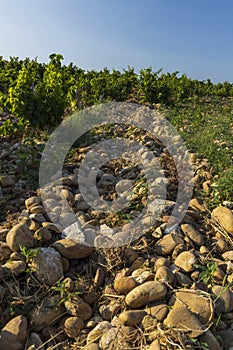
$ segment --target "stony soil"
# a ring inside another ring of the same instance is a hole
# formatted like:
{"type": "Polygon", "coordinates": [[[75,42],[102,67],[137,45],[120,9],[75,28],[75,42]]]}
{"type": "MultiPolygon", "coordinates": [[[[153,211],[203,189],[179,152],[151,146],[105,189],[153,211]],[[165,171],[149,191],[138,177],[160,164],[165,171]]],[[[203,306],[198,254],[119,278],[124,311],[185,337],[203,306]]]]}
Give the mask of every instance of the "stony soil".
{"type": "MultiPolygon", "coordinates": [[[[210,191],[212,182],[211,167],[208,160],[199,158],[194,154],[190,155],[195,172],[193,197],[181,223],[168,232],[165,229],[175,203],[178,186],[174,164],[171,157],[158,141],[145,133],[123,127],[118,133],[141,142],[159,157],[167,180],[167,203],[159,220],[134,242],[118,248],[105,248],[96,243],[94,248],[84,245],[86,236],[80,241],[65,236],[60,225],[50,221],[41,199],[41,189],[37,189],[25,172],[25,166],[29,174],[36,171],[42,148],[40,143],[31,146],[28,140],[2,140],[0,147],[1,170],[0,227],[0,299],[0,350],[66,349],[107,350],[145,349],[149,350],[182,349],[233,349],[233,203],[224,203],[211,212],[201,203],[200,190],[210,191]]],[[[103,166],[97,179],[97,186],[104,199],[111,200],[116,199],[116,187],[120,180],[134,179],[134,191],[133,206],[119,215],[107,215],[92,209],[84,200],[80,194],[77,178],[78,166],[88,151],[88,147],[77,147],[67,159],[62,176],[62,195],[69,203],[82,225],[82,230],[97,226],[102,228],[101,236],[105,236],[112,228],[124,226],[133,215],[145,205],[147,193],[145,182],[138,169],[129,163],[117,159],[103,166]]],[[[63,214],[63,209],[56,202],[56,194],[48,200],[57,219],[63,214]]],[[[116,128],[112,127],[105,136],[114,135],[116,128]]],[[[100,237],[93,236],[94,244],[100,237]]]]}

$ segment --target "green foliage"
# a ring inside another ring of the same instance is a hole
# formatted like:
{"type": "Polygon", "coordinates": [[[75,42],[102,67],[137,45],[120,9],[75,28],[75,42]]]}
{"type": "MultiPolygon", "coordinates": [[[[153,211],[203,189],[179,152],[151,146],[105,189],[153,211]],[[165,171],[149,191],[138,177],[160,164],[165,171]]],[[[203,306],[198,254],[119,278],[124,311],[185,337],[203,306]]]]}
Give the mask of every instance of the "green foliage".
{"type": "Polygon", "coordinates": [[[199,281],[203,281],[208,287],[208,285],[213,283],[214,279],[214,274],[217,268],[217,264],[214,262],[207,262],[206,266],[196,264],[195,267],[200,271],[199,278],[198,276],[199,281]]]}

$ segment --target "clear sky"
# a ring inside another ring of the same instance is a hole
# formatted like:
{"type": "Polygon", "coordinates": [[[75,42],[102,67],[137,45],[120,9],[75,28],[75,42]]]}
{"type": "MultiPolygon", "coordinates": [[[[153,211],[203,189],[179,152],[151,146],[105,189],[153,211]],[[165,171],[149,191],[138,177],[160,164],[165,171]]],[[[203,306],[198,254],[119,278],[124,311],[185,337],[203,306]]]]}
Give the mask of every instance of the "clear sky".
{"type": "Polygon", "coordinates": [[[92,69],[99,70],[105,67],[119,69],[133,67],[137,70],[151,66],[155,70],[163,68],[164,72],[170,72],[179,71],[186,74],[191,78],[204,80],[209,78],[214,82],[233,81],[233,0],[65,0],[0,0],[0,55],[7,59],[11,56],[37,58],[39,62],[48,62],[48,56],[52,53],[61,53],[65,59],[63,63],[67,64],[71,62],[86,70],[92,69]]]}

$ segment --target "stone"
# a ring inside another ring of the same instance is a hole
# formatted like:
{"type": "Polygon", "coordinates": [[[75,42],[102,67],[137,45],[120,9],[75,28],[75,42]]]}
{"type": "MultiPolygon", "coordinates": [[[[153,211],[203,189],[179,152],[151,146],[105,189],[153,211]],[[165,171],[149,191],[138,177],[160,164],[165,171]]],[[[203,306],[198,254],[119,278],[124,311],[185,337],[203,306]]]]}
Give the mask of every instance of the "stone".
{"type": "Polygon", "coordinates": [[[33,236],[35,240],[41,242],[45,243],[51,240],[52,239],[52,235],[50,231],[50,229],[49,231],[46,227],[42,227],[40,228],[34,232],[33,236]]]}
{"type": "Polygon", "coordinates": [[[32,331],[39,332],[45,328],[47,326],[56,324],[63,315],[64,315],[65,311],[64,305],[59,303],[60,301],[60,295],[56,295],[52,296],[49,296],[44,298],[41,303],[36,306],[32,313],[31,320],[30,324],[32,331]]]}
{"type": "Polygon", "coordinates": [[[125,277],[121,277],[117,279],[115,279],[114,284],[114,289],[115,289],[117,293],[125,295],[129,293],[132,290],[138,285],[137,281],[131,276],[127,277],[127,276],[125,277]]]}
{"type": "Polygon", "coordinates": [[[99,344],[93,343],[87,345],[82,349],[85,350],[100,350],[99,346],[97,345],[99,344]]]}
{"type": "Polygon", "coordinates": [[[90,332],[89,333],[87,337],[87,343],[93,343],[99,340],[106,331],[112,328],[112,326],[110,322],[106,321],[102,321],[90,332]]]}
{"type": "Polygon", "coordinates": [[[170,233],[161,238],[155,245],[155,253],[163,255],[170,255],[174,249],[177,245],[183,243],[183,241],[181,237],[174,233],[170,233]]]}
{"type": "Polygon", "coordinates": [[[9,271],[9,273],[13,274],[16,277],[23,273],[26,269],[26,263],[23,261],[9,261],[2,266],[9,271]]]}
{"type": "Polygon", "coordinates": [[[212,219],[217,221],[229,234],[233,235],[233,215],[232,211],[228,208],[220,205],[212,211],[211,216],[212,219]]]}
{"type": "Polygon", "coordinates": [[[105,280],[106,274],[106,270],[103,268],[98,268],[95,275],[94,282],[95,288],[98,289],[102,286],[103,286],[105,280]]]}
{"type": "Polygon", "coordinates": [[[13,177],[9,175],[3,175],[5,176],[1,176],[0,179],[0,186],[1,184],[2,188],[5,188],[10,187],[15,185],[15,181],[14,177],[13,177]]]}
{"type": "Polygon", "coordinates": [[[223,260],[228,260],[233,261],[233,250],[229,250],[231,251],[227,251],[222,254],[222,257],[225,259],[223,260]]]}
{"type": "Polygon", "coordinates": [[[133,270],[132,276],[136,281],[139,284],[143,284],[145,282],[154,280],[154,273],[151,272],[151,271],[143,269],[138,269],[134,271],[133,270]]]}
{"type": "Polygon", "coordinates": [[[74,296],[72,297],[64,303],[67,313],[71,314],[72,316],[76,316],[80,318],[84,321],[86,321],[91,318],[92,314],[92,310],[89,304],[86,303],[81,297],[77,296],[74,296]]]}
{"type": "Polygon", "coordinates": [[[225,348],[229,350],[232,350],[233,346],[233,331],[232,329],[228,329],[228,330],[219,331],[219,334],[222,340],[222,342],[225,348]]]}
{"type": "Polygon", "coordinates": [[[45,350],[44,346],[41,344],[43,344],[41,338],[40,340],[40,336],[37,333],[33,332],[31,332],[31,333],[28,340],[27,345],[27,350],[37,350],[39,348],[41,350],[45,350]]]}
{"type": "Polygon", "coordinates": [[[8,233],[6,237],[6,242],[11,250],[14,251],[20,251],[20,247],[32,248],[34,245],[34,239],[32,234],[27,225],[23,223],[18,223],[20,224],[15,225],[8,233]]]}
{"type": "Polygon", "coordinates": [[[219,343],[215,336],[213,334],[210,330],[207,330],[206,332],[199,337],[200,342],[205,343],[208,345],[208,349],[215,350],[222,350],[222,348],[219,343]]]}
{"type": "Polygon", "coordinates": [[[192,280],[186,275],[183,273],[179,271],[175,271],[174,276],[174,284],[178,286],[184,287],[185,286],[190,286],[192,284],[192,280]]]}
{"type": "Polygon", "coordinates": [[[129,326],[134,326],[132,327],[139,325],[142,321],[144,317],[147,313],[143,310],[133,310],[128,311],[125,311],[120,314],[119,317],[120,322],[124,325],[129,326]]]}
{"type": "Polygon", "coordinates": [[[42,201],[40,197],[34,196],[32,197],[31,197],[25,200],[25,204],[26,208],[30,208],[32,205],[36,204],[40,205],[42,201]]]}
{"type": "Polygon", "coordinates": [[[194,199],[191,199],[189,203],[189,207],[194,210],[202,212],[206,212],[206,210],[202,203],[196,198],[192,198],[194,199]]]}
{"type": "Polygon", "coordinates": [[[163,321],[166,317],[169,311],[168,307],[167,305],[163,303],[160,303],[156,302],[158,303],[153,303],[149,305],[144,309],[148,315],[150,315],[158,320],[158,321],[163,322],[163,321]]]}
{"type": "Polygon", "coordinates": [[[193,252],[191,251],[183,251],[185,252],[180,253],[176,259],[175,260],[175,265],[179,267],[186,272],[192,272],[194,269],[194,265],[198,262],[193,252]]]}
{"type": "Polygon", "coordinates": [[[209,325],[212,320],[214,307],[212,300],[208,294],[203,294],[202,291],[196,290],[188,290],[185,289],[175,292],[174,297],[175,299],[174,308],[184,306],[190,310],[191,312],[195,314],[202,324],[206,326],[209,325]]]}
{"type": "Polygon", "coordinates": [[[84,323],[82,319],[78,317],[70,317],[65,320],[64,327],[65,332],[68,336],[70,338],[76,338],[81,332],[84,328],[84,323]]]}
{"type": "Polygon", "coordinates": [[[155,339],[150,345],[148,350],[161,350],[161,348],[160,343],[158,339],[155,339]]]}
{"type": "Polygon", "coordinates": [[[155,281],[159,281],[163,283],[168,283],[166,284],[172,285],[174,276],[173,272],[169,268],[165,266],[162,266],[158,268],[155,275],[155,281]]]}
{"type": "Polygon", "coordinates": [[[4,242],[0,241],[0,262],[2,262],[8,259],[9,259],[10,256],[12,252],[8,245],[4,242]]]}
{"type": "Polygon", "coordinates": [[[216,297],[214,300],[216,312],[217,311],[221,313],[227,313],[232,311],[233,309],[233,292],[229,289],[225,289],[227,288],[218,285],[214,285],[212,288],[212,292],[216,297]]]}
{"type": "Polygon", "coordinates": [[[171,327],[174,329],[177,329],[177,331],[184,332],[190,332],[190,336],[195,338],[199,336],[204,333],[204,329],[201,323],[198,319],[188,308],[184,307],[175,307],[169,312],[167,317],[164,321],[164,325],[171,327]]]}
{"type": "Polygon", "coordinates": [[[35,272],[34,272],[36,277],[40,282],[44,283],[49,286],[51,286],[57,282],[57,281],[63,277],[63,270],[61,257],[60,255],[54,248],[50,247],[41,247],[43,248],[39,248],[35,249],[36,255],[33,259],[31,265],[31,266],[35,272]]]}
{"type": "Polygon", "coordinates": [[[154,301],[163,299],[166,295],[167,293],[167,289],[165,285],[159,282],[152,281],[148,281],[139,286],[136,287],[126,295],[126,299],[125,300],[127,305],[131,308],[139,308],[154,301]]]}
{"type": "Polygon", "coordinates": [[[112,300],[109,304],[105,305],[101,305],[99,309],[99,312],[103,319],[109,321],[115,316],[120,309],[122,305],[118,302],[116,300],[112,300]]]}
{"type": "Polygon", "coordinates": [[[24,349],[27,337],[27,319],[23,316],[17,316],[8,322],[3,328],[0,333],[0,349],[3,350],[22,350],[24,349]]]}
{"type": "Polygon", "coordinates": [[[91,255],[93,251],[92,247],[78,243],[72,239],[66,238],[67,239],[63,239],[56,241],[53,245],[53,247],[64,257],[70,259],[80,259],[85,258],[91,255]]]}
{"type": "Polygon", "coordinates": [[[131,265],[139,256],[137,252],[131,248],[130,249],[129,247],[125,249],[124,254],[124,259],[127,265],[131,265]]]}
{"type": "Polygon", "coordinates": [[[181,229],[186,236],[187,236],[199,247],[203,245],[204,245],[204,239],[202,234],[195,228],[192,225],[188,224],[182,224],[181,227],[181,229]]]}

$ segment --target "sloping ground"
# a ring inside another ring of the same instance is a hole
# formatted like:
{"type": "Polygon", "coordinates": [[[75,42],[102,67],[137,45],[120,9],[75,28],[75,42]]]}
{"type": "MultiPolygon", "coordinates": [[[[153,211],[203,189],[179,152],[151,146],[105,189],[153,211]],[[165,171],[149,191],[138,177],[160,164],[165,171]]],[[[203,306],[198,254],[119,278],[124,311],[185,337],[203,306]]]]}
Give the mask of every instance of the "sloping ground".
{"type": "MultiPolygon", "coordinates": [[[[143,144],[159,158],[163,173],[163,178],[167,191],[166,203],[160,216],[152,227],[148,221],[148,230],[133,242],[122,247],[106,248],[104,244],[114,237],[112,229],[116,228],[128,234],[127,225],[146,205],[148,190],[146,179],[134,164],[118,159],[103,165],[97,177],[97,188],[103,199],[111,201],[116,199],[124,180],[133,180],[133,196],[129,207],[118,213],[103,214],[87,204],[81,194],[77,177],[79,167],[89,150],[88,145],[73,149],[67,157],[60,185],[59,181],[46,200],[54,215],[52,224],[41,198],[42,190],[35,191],[37,165],[44,146],[29,139],[23,140],[3,141],[0,146],[1,170],[1,183],[0,272],[1,286],[0,349],[21,349],[87,349],[91,350],[128,349],[230,349],[233,345],[232,321],[233,317],[233,209],[229,202],[210,213],[200,200],[200,190],[204,187],[207,191],[213,180],[211,165],[207,159],[201,159],[192,153],[191,157],[195,172],[193,197],[181,222],[166,232],[166,224],[171,216],[178,190],[177,172],[172,158],[160,142],[144,132],[123,126],[119,133],[143,144]],[[79,241],[67,238],[59,225],[59,219],[68,214],[57,197],[60,192],[81,223],[79,241]],[[27,173],[34,173],[35,178],[26,177],[27,173]],[[101,227],[100,234],[96,234],[95,227],[101,227]],[[83,244],[92,242],[95,248],[83,244]]],[[[104,131],[104,137],[115,136],[116,128],[112,127],[104,131]]],[[[103,130],[99,130],[98,137],[103,137],[103,130]]]]}

